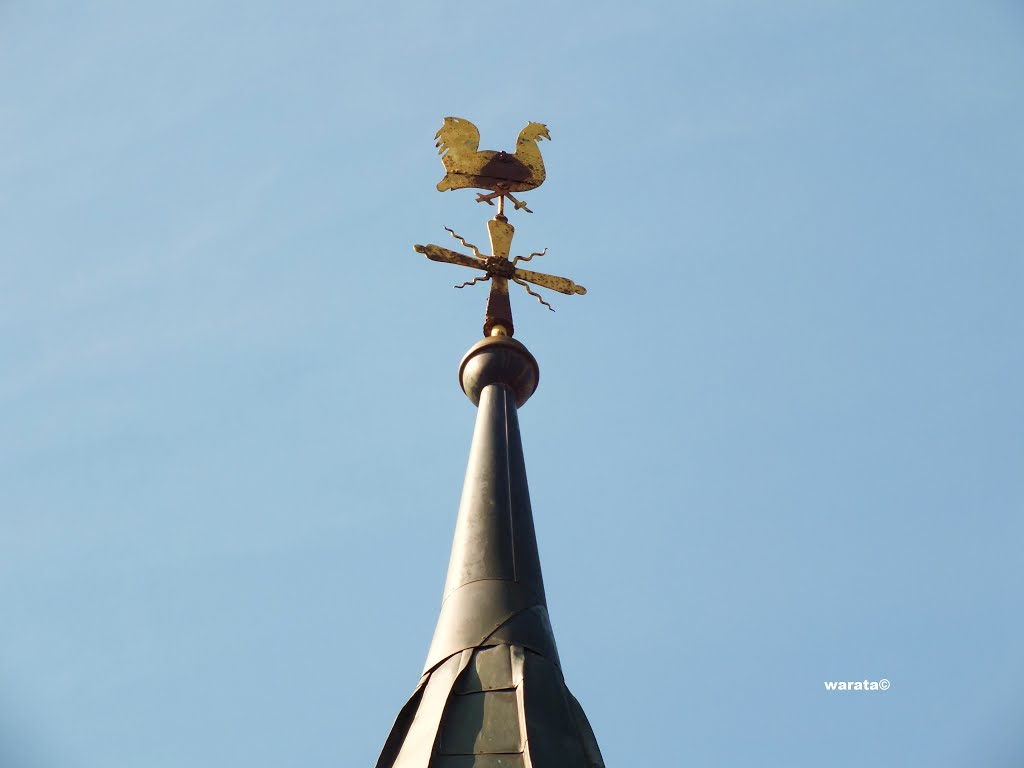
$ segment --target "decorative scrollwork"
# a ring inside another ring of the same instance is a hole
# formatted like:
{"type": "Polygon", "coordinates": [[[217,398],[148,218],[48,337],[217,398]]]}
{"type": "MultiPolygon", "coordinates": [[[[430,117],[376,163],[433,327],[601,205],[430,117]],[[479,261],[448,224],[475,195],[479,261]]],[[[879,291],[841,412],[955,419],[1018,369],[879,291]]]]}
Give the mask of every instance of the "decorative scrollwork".
{"type": "Polygon", "coordinates": [[[468,243],[465,239],[450,228],[444,226],[444,229],[450,233],[452,237],[460,241],[464,247],[471,249],[477,259],[484,259],[486,258],[475,245],[468,243]]]}
{"type": "Polygon", "coordinates": [[[526,256],[515,256],[512,260],[513,266],[519,262],[522,261],[526,262],[530,261],[535,257],[541,257],[545,255],[547,251],[547,247],[541,252],[534,252],[526,256]]]}
{"type": "Polygon", "coordinates": [[[462,284],[453,286],[455,289],[460,289],[477,284],[479,282],[485,282],[491,279],[490,275],[473,278],[473,279],[462,284]]]}
{"type": "Polygon", "coordinates": [[[516,277],[510,278],[516,283],[524,287],[527,293],[536,298],[541,304],[545,306],[551,311],[555,311],[553,307],[538,294],[531,290],[527,283],[516,277]]]}

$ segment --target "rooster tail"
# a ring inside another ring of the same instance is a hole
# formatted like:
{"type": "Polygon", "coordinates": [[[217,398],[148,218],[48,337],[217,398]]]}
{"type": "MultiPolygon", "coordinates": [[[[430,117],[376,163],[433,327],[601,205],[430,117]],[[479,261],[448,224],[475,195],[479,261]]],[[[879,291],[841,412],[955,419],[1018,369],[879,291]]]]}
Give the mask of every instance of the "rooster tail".
{"type": "Polygon", "coordinates": [[[435,135],[437,148],[447,172],[451,173],[455,171],[478,151],[480,137],[478,130],[474,124],[465,119],[453,117],[446,117],[441,127],[435,135]]]}

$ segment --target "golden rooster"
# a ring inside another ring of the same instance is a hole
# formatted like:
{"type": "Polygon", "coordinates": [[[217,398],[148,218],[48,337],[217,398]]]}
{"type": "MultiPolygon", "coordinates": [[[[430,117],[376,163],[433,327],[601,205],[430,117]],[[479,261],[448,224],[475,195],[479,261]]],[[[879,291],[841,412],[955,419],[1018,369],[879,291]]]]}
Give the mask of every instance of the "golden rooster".
{"type": "Polygon", "coordinates": [[[514,155],[501,151],[479,151],[480,132],[474,124],[462,118],[446,117],[442,126],[434,137],[447,173],[437,185],[439,191],[468,188],[492,190],[490,194],[478,194],[477,201],[491,204],[494,197],[507,197],[515,203],[515,207],[530,212],[525,203],[516,199],[511,193],[534,189],[545,181],[545,170],[538,143],[542,139],[551,139],[546,125],[531,121],[519,134],[514,155]]]}

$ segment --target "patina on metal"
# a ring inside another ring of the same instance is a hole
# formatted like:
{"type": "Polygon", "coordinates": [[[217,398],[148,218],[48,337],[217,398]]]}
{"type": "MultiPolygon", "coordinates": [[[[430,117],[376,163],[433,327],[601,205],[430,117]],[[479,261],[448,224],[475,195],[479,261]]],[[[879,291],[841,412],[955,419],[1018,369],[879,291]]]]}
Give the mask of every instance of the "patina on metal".
{"type": "MultiPolygon", "coordinates": [[[[544,253],[509,259],[514,230],[504,215],[503,203],[509,192],[531,187],[512,187],[509,161],[477,158],[477,172],[453,170],[447,161],[449,189],[494,181],[499,212],[488,224],[492,255],[487,255],[448,229],[474,256],[457,253],[436,245],[415,246],[430,259],[470,267],[486,273],[458,287],[491,280],[483,337],[466,353],[459,367],[459,380],[465,394],[478,409],[440,613],[419,684],[399,714],[377,762],[377,768],[605,768],[597,742],[581,706],[566,687],[547,607],[517,414],[538,387],[538,362],[524,345],[511,337],[514,330],[508,293],[508,281],[517,282],[548,306],[526,282],[569,294],[585,294],[585,290],[568,279],[520,270],[517,265],[544,253]],[[495,167],[502,170],[505,186],[498,186],[495,167]]],[[[478,135],[471,124],[448,117],[445,142],[451,145],[457,136],[475,152],[478,135]]],[[[534,166],[526,156],[520,184],[543,181],[543,165],[534,166]]],[[[530,130],[532,123],[520,136],[520,148],[530,130]]]]}

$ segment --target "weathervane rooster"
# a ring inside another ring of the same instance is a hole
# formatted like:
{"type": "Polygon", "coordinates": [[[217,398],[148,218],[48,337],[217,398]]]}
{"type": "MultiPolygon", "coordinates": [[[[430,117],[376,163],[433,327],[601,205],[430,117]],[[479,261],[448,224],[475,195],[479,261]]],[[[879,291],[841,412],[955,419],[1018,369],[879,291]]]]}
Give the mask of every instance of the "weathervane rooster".
{"type": "Polygon", "coordinates": [[[442,126],[435,135],[437,146],[447,173],[437,185],[438,191],[469,188],[490,190],[490,194],[477,194],[477,201],[492,204],[494,198],[499,198],[499,208],[503,210],[503,202],[506,197],[514,203],[516,211],[521,209],[531,213],[525,202],[515,198],[511,193],[531,190],[541,185],[545,179],[545,170],[538,143],[542,139],[551,139],[546,125],[531,121],[519,134],[514,154],[491,150],[479,151],[480,134],[476,126],[468,120],[455,117],[446,117],[442,126]]]}
{"type": "Polygon", "coordinates": [[[567,295],[585,295],[587,289],[567,278],[523,269],[519,264],[545,255],[547,249],[524,256],[510,256],[514,228],[504,214],[505,198],[513,202],[516,210],[531,212],[523,201],[516,199],[511,193],[537,188],[545,179],[545,169],[538,145],[538,140],[550,137],[546,124],[531,122],[519,133],[515,154],[499,151],[479,151],[479,132],[475,125],[463,118],[447,117],[435,137],[447,173],[437,185],[439,191],[469,188],[484,189],[490,192],[477,195],[477,201],[491,204],[497,197],[498,212],[487,224],[492,253],[486,254],[448,227],[444,228],[465,247],[472,251],[472,255],[457,252],[436,244],[415,244],[414,249],[432,261],[453,264],[477,270],[485,273],[454,287],[463,288],[482,282],[491,282],[485,314],[484,335],[513,335],[514,328],[509,297],[509,282],[516,283],[550,310],[554,308],[531,288],[531,284],[567,295]]]}

